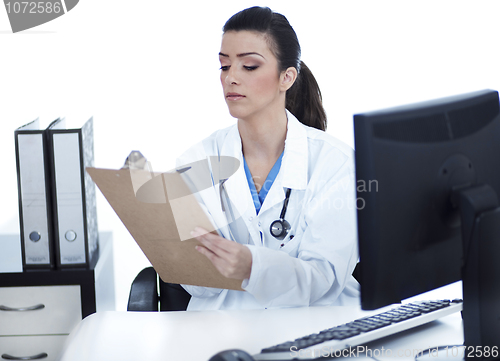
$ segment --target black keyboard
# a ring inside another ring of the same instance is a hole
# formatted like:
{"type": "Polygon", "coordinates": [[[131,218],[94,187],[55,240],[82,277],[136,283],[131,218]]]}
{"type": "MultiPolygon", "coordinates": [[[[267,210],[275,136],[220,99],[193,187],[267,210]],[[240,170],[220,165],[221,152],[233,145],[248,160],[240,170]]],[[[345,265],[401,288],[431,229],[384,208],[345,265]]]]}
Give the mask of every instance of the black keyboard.
{"type": "Polygon", "coordinates": [[[270,347],[262,349],[261,353],[253,356],[255,360],[278,360],[311,359],[322,357],[327,353],[332,356],[341,355],[339,351],[373,341],[435,320],[439,318],[462,310],[462,300],[439,300],[435,301],[424,301],[409,303],[375,315],[361,318],[345,324],[331,328],[270,347]]]}

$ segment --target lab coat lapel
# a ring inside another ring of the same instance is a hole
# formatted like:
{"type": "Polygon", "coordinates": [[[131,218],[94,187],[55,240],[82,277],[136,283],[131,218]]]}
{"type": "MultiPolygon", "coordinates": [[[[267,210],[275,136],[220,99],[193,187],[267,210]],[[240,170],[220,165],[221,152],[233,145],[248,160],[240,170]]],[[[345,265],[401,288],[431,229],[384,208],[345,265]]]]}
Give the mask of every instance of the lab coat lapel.
{"type": "Polygon", "coordinates": [[[280,176],[278,176],[273,183],[261,207],[259,214],[262,214],[272,207],[279,207],[279,204],[282,204],[285,198],[285,189],[284,191],[282,180],[280,176]]]}
{"type": "Polygon", "coordinates": [[[308,179],[308,144],[306,128],[296,119],[294,115],[287,110],[287,116],[288,120],[287,129],[287,134],[285,142],[285,150],[280,171],[283,187],[294,189],[304,189],[307,187],[308,179]]]}
{"type": "Polygon", "coordinates": [[[287,109],[287,133],[285,143],[285,148],[279,173],[274,182],[261,208],[260,213],[264,212],[272,207],[276,207],[277,204],[282,204],[285,198],[285,188],[298,189],[305,189],[307,185],[308,153],[307,142],[307,134],[305,129],[293,115],[287,109]]]}
{"type": "Polygon", "coordinates": [[[235,126],[230,131],[227,136],[221,149],[221,155],[234,157],[239,160],[240,164],[237,171],[225,181],[224,186],[230,201],[234,209],[236,219],[239,216],[244,216],[248,218],[248,213],[252,211],[255,215],[255,209],[251,195],[248,189],[246,176],[244,170],[242,150],[241,140],[237,126],[235,126]]]}

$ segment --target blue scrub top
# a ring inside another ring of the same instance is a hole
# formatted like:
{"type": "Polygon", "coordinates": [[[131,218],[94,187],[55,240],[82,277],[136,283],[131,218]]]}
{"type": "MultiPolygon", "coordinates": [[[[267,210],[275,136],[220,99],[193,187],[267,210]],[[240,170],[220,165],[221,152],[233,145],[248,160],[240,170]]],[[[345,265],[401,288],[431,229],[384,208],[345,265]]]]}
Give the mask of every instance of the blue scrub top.
{"type": "Polygon", "coordinates": [[[258,214],[265,199],[267,194],[271,187],[280,169],[281,164],[283,155],[283,151],[270,171],[264,183],[261,188],[260,192],[257,192],[252,176],[245,159],[243,155],[244,164],[244,168],[250,190],[256,210],[257,215],[258,214]]]}

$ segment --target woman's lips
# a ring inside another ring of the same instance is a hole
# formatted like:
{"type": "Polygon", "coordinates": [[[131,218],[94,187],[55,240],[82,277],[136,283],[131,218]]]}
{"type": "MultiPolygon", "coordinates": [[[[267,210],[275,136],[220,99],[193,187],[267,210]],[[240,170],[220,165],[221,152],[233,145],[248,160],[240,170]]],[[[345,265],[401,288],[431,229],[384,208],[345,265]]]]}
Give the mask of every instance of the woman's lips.
{"type": "Polygon", "coordinates": [[[236,93],[227,93],[226,96],[227,99],[231,101],[235,101],[243,99],[246,96],[236,93]]]}

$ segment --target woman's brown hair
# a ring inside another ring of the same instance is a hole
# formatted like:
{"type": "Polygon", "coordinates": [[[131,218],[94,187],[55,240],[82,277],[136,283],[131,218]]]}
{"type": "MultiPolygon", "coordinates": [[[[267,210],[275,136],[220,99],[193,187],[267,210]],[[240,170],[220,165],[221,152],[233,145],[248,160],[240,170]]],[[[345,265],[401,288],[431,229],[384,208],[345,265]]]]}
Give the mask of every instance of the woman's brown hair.
{"type": "Polygon", "coordinates": [[[300,59],[301,51],[297,36],[286,17],[266,7],[252,7],[241,11],[231,17],[223,27],[223,32],[232,31],[256,31],[267,35],[270,47],[277,59],[280,73],[290,67],[296,68],[298,73],[296,81],[286,93],[286,102],[285,107],[304,124],[325,131],[327,123],[326,114],[323,107],[320,89],[311,71],[300,59]]]}

